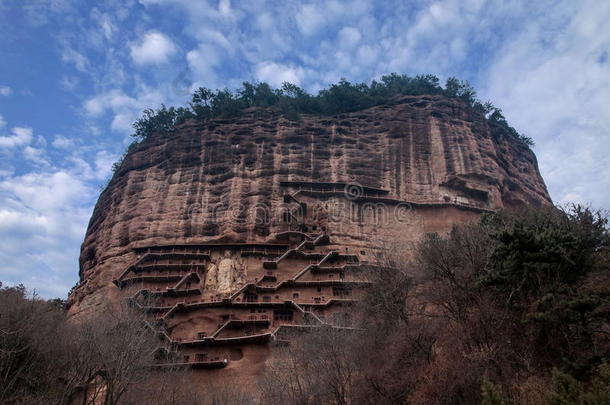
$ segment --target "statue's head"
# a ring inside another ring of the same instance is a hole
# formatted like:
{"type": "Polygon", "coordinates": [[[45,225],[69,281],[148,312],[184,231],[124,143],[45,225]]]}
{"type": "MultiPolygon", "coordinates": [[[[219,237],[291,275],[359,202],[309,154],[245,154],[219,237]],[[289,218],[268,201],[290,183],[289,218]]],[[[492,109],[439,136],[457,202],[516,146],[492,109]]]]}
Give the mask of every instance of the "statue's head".
{"type": "Polygon", "coordinates": [[[229,258],[231,257],[231,253],[230,250],[225,250],[224,255],[225,258],[229,258]]]}

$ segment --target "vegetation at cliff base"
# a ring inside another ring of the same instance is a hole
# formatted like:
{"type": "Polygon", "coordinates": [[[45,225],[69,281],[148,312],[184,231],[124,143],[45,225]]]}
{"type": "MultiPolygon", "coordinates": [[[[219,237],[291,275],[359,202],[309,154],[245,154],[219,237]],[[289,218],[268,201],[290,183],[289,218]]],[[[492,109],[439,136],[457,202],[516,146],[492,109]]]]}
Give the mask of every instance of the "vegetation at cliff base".
{"type": "Polygon", "coordinates": [[[458,226],[447,236],[431,234],[418,243],[414,260],[405,259],[399,244],[387,247],[377,259],[384,266],[369,269],[368,275],[372,283],[361,309],[358,326],[365,331],[337,341],[337,332],[330,330],[323,334],[315,334],[280,352],[264,379],[263,390],[270,399],[279,396],[286,403],[302,403],[308,397],[325,398],[321,403],[346,404],[390,404],[579,405],[610,404],[610,239],[606,214],[575,206],[563,211],[552,208],[537,210],[529,209],[485,215],[478,224],[458,226]],[[281,372],[292,367],[293,373],[281,372]]]}
{"type": "Polygon", "coordinates": [[[146,316],[128,309],[105,311],[83,323],[67,322],[60,302],[40,300],[21,287],[0,287],[0,404],[142,403],[187,404],[278,403],[288,404],[555,405],[610,405],[610,236],[606,214],[576,205],[564,211],[553,208],[485,214],[477,224],[457,226],[447,235],[429,234],[416,245],[415,256],[407,256],[399,241],[393,246],[383,245],[375,260],[380,266],[372,266],[361,273],[372,283],[352,314],[352,328],[303,328],[285,345],[270,345],[273,354],[256,382],[254,392],[245,392],[239,387],[218,387],[207,384],[192,384],[181,367],[153,371],[150,367],[160,342],[146,326],[146,316]]]}
{"type": "Polygon", "coordinates": [[[420,75],[413,77],[391,73],[369,83],[352,83],[344,79],[313,95],[293,84],[285,83],[278,89],[274,89],[266,83],[243,83],[243,87],[235,91],[226,89],[213,91],[206,88],[199,88],[193,94],[190,102],[184,107],[162,107],[156,110],[150,109],[145,110],[142,117],[134,123],[134,137],[138,140],[144,139],[154,133],[171,131],[177,125],[190,119],[207,120],[218,117],[236,117],[244,110],[251,107],[271,108],[289,119],[296,120],[302,114],[329,115],[355,111],[378,105],[395,102],[396,96],[441,95],[463,101],[476,111],[485,116],[490,122],[503,128],[513,137],[528,146],[533,146],[533,140],[519,133],[507,123],[500,109],[489,102],[478,101],[474,88],[467,82],[450,77],[442,87],[439,78],[433,75],[420,75]]]}

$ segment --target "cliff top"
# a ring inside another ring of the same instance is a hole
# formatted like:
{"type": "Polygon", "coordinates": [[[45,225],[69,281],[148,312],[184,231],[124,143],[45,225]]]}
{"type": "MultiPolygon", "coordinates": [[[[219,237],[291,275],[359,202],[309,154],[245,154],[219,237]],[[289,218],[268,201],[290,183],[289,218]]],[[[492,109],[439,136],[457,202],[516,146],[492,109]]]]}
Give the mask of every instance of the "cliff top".
{"type": "Polygon", "coordinates": [[[184,107],[162,107],[156,110],[148,109],[143,112],[143,116],[134,123],[136,141],[140,141],[157,132],[169,132],[178,125],[190,119],[206,121],[217,117],[228,118],[238,116],[253,107],[269,108],[291,120],[298,120],[302,114],[329,115],[356,111],[383,104],[394,103],[402,96],[438,95],[461,100],[492,123],[503,128],[518,141],[529,147],[533,145],[531,138],[522,135],[507,123],[500,109],[489,102],[480,102],[474,89],[468,82],[451,77],[441,87],[439,78],[433,75],[420,75],[413,77],[391,73],[369,83],[351,83],[344,79],[319,91],[317,95],[312,95],[294,84],[284,83],[281,88],[274,89],[266,83],[243,83],[243,87],[235,91],[226,89],[213,91],[206,88],[199,88],[193,94],[190,102],[184,107]]]}

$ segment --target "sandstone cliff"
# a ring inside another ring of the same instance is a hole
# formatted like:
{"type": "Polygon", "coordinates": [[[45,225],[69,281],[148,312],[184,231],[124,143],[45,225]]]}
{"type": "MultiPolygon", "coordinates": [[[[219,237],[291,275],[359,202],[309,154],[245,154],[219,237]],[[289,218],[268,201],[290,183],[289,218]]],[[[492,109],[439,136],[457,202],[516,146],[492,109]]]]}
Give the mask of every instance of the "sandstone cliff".
{"type": "MultiPolygon", "coordinates": [[[[482,212],[521,205],[547,205],[551,202],[532,151],[459,100],[438,96],[400,97],[393,103],[335,116],[304,116],[292,122],[267,109],[251,109],[236,118],[204,122],[188,121],[170,134],[156,134],[132,147],[96,204],[83,245],[80,260],[80,285],[70,298],[71,314],[85,314],[108,300],[113,301],[124,295],[122,278],[143,260],[142,255],[168,253],[164,247],[181,248],[194,260],[201,256],[202,273],[192,281],[201,285],[199,301],[214,302],[213,294],[206,298],[205,275],[213,262],[216,271],[226,253],[225,268],[234,273],[235,288],[259,288],[265,277],[280,284],[289,280],[294,288],[296,276],[271,275],[266,269],[273,268],[290,248],[295,252],[294,262],[335,262],[345,267],[346,263],[367,262],[367,249],[384,241],[415,240],[426,232],[445,232],[454,224],[476,219],[482,212]],[[299,252],[299,248],[314,250],[320,259],[299,252]],[[263,256],[259,265],[248,254],[263,256]],[[317,251],[322,240],[327,247],[317,251]],[[187,250],[198,245],[198,251],[187,250]]],[[[188,313],[179,325],[166,326],[170,332],[183,337],[208,327],[194,324],[188,313]]],[[[160,289],[174,292],[177,287],[168,280],[160,289]]],[[[167,299],[165,314],[179,301],[167,299]]],[[[309,302],[297,302],[298,292],[289,293],[301,307],[309,302]]],[[[305,299],[319,303],[315,291],[305,299]]],[[[278,293],[274,299],[288,299],[278,293]]],[[[209,331],[217,334],[216,326],[209,331]]]]}

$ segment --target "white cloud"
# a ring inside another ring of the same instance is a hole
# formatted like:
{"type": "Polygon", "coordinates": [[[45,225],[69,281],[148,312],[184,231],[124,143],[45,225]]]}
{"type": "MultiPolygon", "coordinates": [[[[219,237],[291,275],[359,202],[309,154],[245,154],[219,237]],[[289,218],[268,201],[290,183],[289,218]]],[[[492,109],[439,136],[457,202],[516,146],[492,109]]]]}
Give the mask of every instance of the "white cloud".
{"type": "Polygon", "coordinates": [[[63,171],[51,171],[49,172],[34,172],[0,181],[0,234],[3,242],[0,246],[0,276],[2,280],[12,284],[23,282],[30,288],[34,288],[45,297],[64,296],[77,277],[77,270],[78,247],[84,234],[91,209],[91,201],[82,197],[94,192],[73,174],[63,171]]]}
{"type": "Polygon", "coordinates": [[[300,7],[298,12],[296,16],[297,23],[300,30],[304,35],[312,35],[322,27],[325,23],[325,17],[319,8],[312,4],[305,4],[300,7]]]}
{"type": "MultiPolygon", "coordinates": [[[[29,144],[32,140],[32,128],[24,127],[15,127],[11,129],[12,135],[0,136],[0,148],[11,148],[19,146],[23,146],[29,144]]],[[[6,124],[0,117],[0,122],[4,125],[6,124]]]]}
{"type": "Polygon", "coordinates": [[[371,2],[364,0],[349,1],[327,0],[300,5],[295,16],[297,26],[302,34],[306,36],[311,36],[320,33],[330,26],[335,26],[348,19],[365,15],[371,6],[371,2]]]}
{"type": "Polygon", "coordinates": [[[133,109],[125,109],[116,113],[113,118],[110,126],[113,131],[118,132],[122,132],[128,134],[132,132],[132,126],[133,122],[137,119],[139,112],[133,109]]]}
{"type": "Polygon", "coordinates": [[[230,16],[232,13],[230,0],[219,0],[218,5],[218,10],[220,14],[226,16],[230,16]]]}
{"type": "Polygon", "coordinates": [[[146,88],[143,88],[141,92],[134,97],[130,97],[121,90],[115,89],[97,95],[85,101],[83,106],[86,114],[92,117],[101,117],[109,111],[113,114],[110,126],[113,131],[128,134],[132,133],[132,125],[144,109],[157,107],[165,101],[165,96],[158,91],[146,88]]]}
{"type": "Polygon", "coordinates": [[[126,95],[122,90],[115,89],[98,95],[85,101],[84,107],[87,114],[94,117],[99,117],[108,109],[115,111],[121,110],[123,107],[127,107],[136,103],[136,100],[126,95]]]}
{"type": "Polygon", "coordinates": [[[60,14],[64,15],[72,9],[73,3],[68,0],[55,0],[51,1],[45,0],[39,0],[35,1],[28,1],[18,5],[23,10],[27,23],[36,26],[47,24],[53,17],[60,14]]]}
{"type": "Polygon", "coordinates": [[[81,53],[71,48],[66,46],[62,52],[62,61],[71,63],[81,72],[86,72],[90,64],[88,58],[81,53]]]}
{"type": "Polygon", "coordinates": [[[96,155],[94,160],[95,170],[95,177],[99,180],[103,180],[107,178],[111,175],[112,171],[112,167],[114,163],[118,160],[119,156],[115,154],[110,153],[106,151],[99,151],[96,155]]]}
{"type": "MultiPolygon", "coordinates": [[[[69,206],[86,192],[88,187],[73,173],[70,173],[64,170],[56,170],[58,171],[39,173],[33,172],[4,181],[0,185],[0,189],[14,196],[16,200],[23,202],[25,206],[29,207],[37,211],[44,213],[57,209],[62,210],[69,206]]],[[[58,228],[55,230],[60,231],[60,224],[57,223],[58,228]]]]}
{"type": "Polygon", "coordinates": [[[203,85],[210,87],[222,87],[217,75],[215,68],[221,64],[222,60],[220,50],[216,47],[210,44],[201,43],[197,48],[190,51],[186,54],[186,59],[190,70],[197,78],[205,78],[205,82],[203,85]]]}
{"type": "Polygon", "coordinates": [[[134,62],[141,65],[148,64],[158,64],[167,62],[170,56],[176,52],[176,47],[170,38],[159,32],[153,31],[149,31],[135,44],[131,46],[130,51],[131,57],[134,62]]]}
{"type": "Polygon", "coordinates": [[[363,45],[358,48],[356,56],[357,56],[357,62],[359,66],[366,67],[371,65],[377,60],[379,55],[379,51],[376,47],[368,45],[363,45]]]}
{"type": "Polygon", "coordinates": [[[78,278],[78,254],[97,192],[96,188],[110,173],[111,165],[117,156],[89,142],[85,146],[61,135],[56,135],[52,143],[55,148],[61,148],[61,157],[48,153],[46,140],[42,136],[34,137],[32,128],[14,127],[11,131],[10,139],[0,138],[10,148],[21,146],[20,153],[7,149],[2,163],[9,164],[8,168],[3,167],[0,171],[0,266],[0,280],[8,285],[23,283],[36,290],[44,297],[63,297],[78,278]],[[14,162],[19,170],[9,166],[14,162]]]}
{"type": "Polygon", "coordinates": [[[12,90],[10,87],[2,85],[0,85],[0,95],[3,96],[8,96],[12,94],[12,90]]]}
{"type": "Polygon", "coordinates": [[[112,40],[114,35],[116,34],[118,30],[117,26],[113,23],[112,19],[109,14],[100,11],[96,8],[93,8],[90,13],[91,18],[98,23],[99,29],[103,35],[106,40],[112,40]]]}
{"type": "Polygon", "coordinates": [[[305,73],[304,69],[299,67],[293,67],[271,62],[261,62],[255,69],[255,76],[258,81],[266,82],[276,87],[281,86],[285,81],[296,85],[300,85],[305,73]]]}
{"type": "Polygon", "coordinates": [[[37,164],[44,165],[48,165],[49,163],[45,156],[46,156],[45,150],[41,148],[37,148],[30,146],[26,146],[23,150],[23,154],[24,158],[28,160],[37,164]]]}
{"type": "Polygon", "coordinates": [[[487,86],[489,98],[502,107],[510,122],[520,130],[533,137],[537,145],[536,149],[542,174],[555,201],[564,203],[571,200],[592,203],[598,207],[610,207],[610,200],[607,191],[610,187],[610,117],[607,112],[610,101],[610,64],[601,57],[610,47],[610,28],[606,22],[610,14],[610,4],[586,2],[589,7],[568,3],[554,9],[543,19],[530,21],[522,32],[506,43],[499,53],[499,57],[490,67],[487,86]],[[567,18],[568,23],[559,31],[553,32],[549,22],[567,18]]]}
{"type": "Polygon", "coordinates": [[[350,48],[356,45],[361,40],[362,36],[360,32],[357,28],[353,27],[345,27],[339,31],[338,35],[341,46],[344,47],[350,48]]]}
{"type": "Polygon", "coordinates": [[[60,84],[65,90],[72,91],[76,88],[79,83],[79,79],[77,77],[73,76],[63,76],[60,81],[60,84]]]}
{"type": "Polygon", "coordinates": [[[54,139],[52,142],[52,144],[55,148],[60,149],[68,149],[74,146],[75,143],[74,140],[61,135],[55,135],[54,139]]]}

